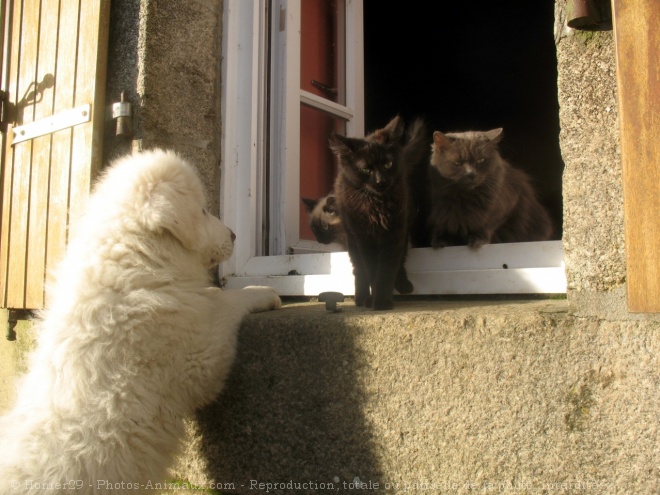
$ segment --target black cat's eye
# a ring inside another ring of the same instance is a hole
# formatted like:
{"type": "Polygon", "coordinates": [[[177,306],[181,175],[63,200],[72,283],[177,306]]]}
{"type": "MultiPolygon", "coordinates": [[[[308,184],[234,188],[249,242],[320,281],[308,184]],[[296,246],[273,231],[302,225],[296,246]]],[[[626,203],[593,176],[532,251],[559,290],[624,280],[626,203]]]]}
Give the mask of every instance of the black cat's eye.
{"type": "Polygon", "coordinates": [[[460,162],[452,162],[455,166],[460,167],[462,166],[462,163],[460,162]]]}
{"type": "Polygon", "coordinates": [[[477,160],[476,163],[479,164],[483,164],[485,161],[485,159],[483,158],[481,158],[477,160]]]}
{"type": "Polygon", "coordinates": [[[371,174],[371,170],[367,168],[359,168],[359,170],[362,174],[366,175],[370,175],[371,174]]]}
{"type": "Polygon", "coordinates": [[[393,162],[388,162],[384,164],[384,168],[387,170],[391,169],[393,165],[393,162]]]}

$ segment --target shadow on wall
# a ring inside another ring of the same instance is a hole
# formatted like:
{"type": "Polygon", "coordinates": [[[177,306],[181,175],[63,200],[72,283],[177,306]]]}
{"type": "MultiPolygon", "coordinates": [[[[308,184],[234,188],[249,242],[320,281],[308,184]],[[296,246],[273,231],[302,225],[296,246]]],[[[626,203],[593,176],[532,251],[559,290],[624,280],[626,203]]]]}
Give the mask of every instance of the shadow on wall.
{"type": "Polygon", "coordinates": [[[231,493],[265,493],[268,487],[268,493],[318,493],[327,490],[350,492],[356,482],[383,487],[385,481],[374,452],[373,436],[361,409],[362,398],[365,394],[356,375],[367,365],[354,339],[360,330],[346,328],[339,316],[329,314],[328,319],[335,319],[335,324],[324,326],[323,333],[288,315],[269,315],[268,319],[255,316],[241,329],[237,360],[224,391],[216,402],[197,414],[210,476],[218,483],[234,483],[231,493]],[[290,483],[294,485],[276,488],[257,483],[290,483]],[[290,321],[278,324],[272,320],[289,316],[290,321]]]}

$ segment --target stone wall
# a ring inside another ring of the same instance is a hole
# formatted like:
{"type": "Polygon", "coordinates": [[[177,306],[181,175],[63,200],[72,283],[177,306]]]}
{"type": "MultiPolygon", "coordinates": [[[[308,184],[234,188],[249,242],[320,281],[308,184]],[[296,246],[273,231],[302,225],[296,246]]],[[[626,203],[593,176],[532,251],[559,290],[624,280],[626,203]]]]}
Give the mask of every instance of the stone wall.
{"type": "Polygon", "coordinates": [[[641,317],[628,313],[625,298],[625,286],[626,278],[621,160],[616,85],[616,69],[613,31],[589,32],[568,29],[565,22],[566,0],[557,0],[556,5],[556,19],[555,34],[558,64],[558,87],[560,110],[560,143],[565,166],[563,182],[564,228],[563,238],[569,299],[572,309],[576,314],[617,319],[641,317]]]}
{"type": "Polygon", "coordinates": [[[211,211],[219,213],[221,119],[220,115],[220,44],[222,16],[222,0],[195,0],[182,2],[177,0],[113,0],[111,8],[111,21],[107,95],[109,105],[118,100],[122,91],[126,92],[127,100],[133,104],[134,116],[134,139],[113,137],[114,126],[110,125],[106,133],[106,154],[108,159],[131,151],[158,147],[175,150],[198,166],[207,190],[211,211]]]}
{"type": "Polygon", "coordinates": [[[258,483],[271,484],[268,493],[338,493],[549,494],[596,493],[600,495],[657,493],[660,489],[658,411],[660,401],[657,323],[646,321],[614,322],[570,315],[564,301],[474,302],[408,302],[398,304],[396,311],[374,314],[345,303],[342,313],[328,313],[321,304],[302,304],[248,317],[240,333],[238,358],[224,392],[189,425],[190,439],[176,469],[176,477],[206,488],[217,482],[238,494],[267,493],[258,483]],[[299,483],[300,490],[287,489],[288,482],[299,483]]]}

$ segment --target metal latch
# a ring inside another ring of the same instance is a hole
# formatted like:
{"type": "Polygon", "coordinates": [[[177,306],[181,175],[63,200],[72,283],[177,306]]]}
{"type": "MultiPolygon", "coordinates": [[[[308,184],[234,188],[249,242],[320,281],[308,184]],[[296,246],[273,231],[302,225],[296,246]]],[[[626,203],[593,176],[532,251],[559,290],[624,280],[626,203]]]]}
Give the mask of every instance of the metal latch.
{"type": "Polygon", "coordinates": [[[116,128],[116,136],[124,136],[128,137],[132,136],[132,120],[131,122],[132,110],[131,103],[126,101],[125,91],[121,91],[120,102],[112,104],[112,118],[117,121],[116,128]]]}
{"type": "Polygon", "coordinates": [[[323,292],[319,294],[318,299],[319,302],[325,302],[326,306],[326,310],[334,312],[340,311],[340,308],[337,307],[337,303],[344,301],[345,297],[342,293],[329,291],[331,292],[323,292]]]}

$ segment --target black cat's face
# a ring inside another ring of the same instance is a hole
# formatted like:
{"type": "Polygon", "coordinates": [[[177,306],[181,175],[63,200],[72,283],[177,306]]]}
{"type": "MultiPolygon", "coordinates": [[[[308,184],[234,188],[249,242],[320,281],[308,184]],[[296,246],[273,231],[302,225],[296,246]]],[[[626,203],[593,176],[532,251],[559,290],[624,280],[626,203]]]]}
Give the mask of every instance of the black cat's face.
{"type": "Polygon", "coordinates": [[[446,135],[436,131],[433,136],[434,140],[432,147],[431,165],[435,167],[442,176],[467,189],[472,189],[486,183],[500,167],[500,159],[496,146],[503,129],[496,129],[488,132],[475,132],[455,133],[446,135]]]}
{"type": "Polygon", "coordinates": [[[310,227],[318,242],[322,244],[339,243],[345,246],[346,242],[345,234],[339,214],[335,196],[332,194],[315,200],[306,198],[301,198],[310,216],[310,227]]]}
{"type": "Polygon", "coordinates": [[[366,189],[378,193],[384,193],[395,183],[398,177],[398,167],[397,158],[395,151],[377,144],[366,143],[356,151],[346,156],[342,156],[341,162],[344,167],[344,173],[350,175],[352,183],[362,189],[366,189]]]}
{"type": "Polygon", "coordinates": [[[350,138],[338,135],[332,135],[330,142],[331,149],[339,156],[344,176],[354,187],[379,194],[384,193],[400,180],[400,168],[399,159],[401,150],[400,143],[403,133],[403,123],[396,117],[384,128],[376,131],[364,139],[350,138]]]}

